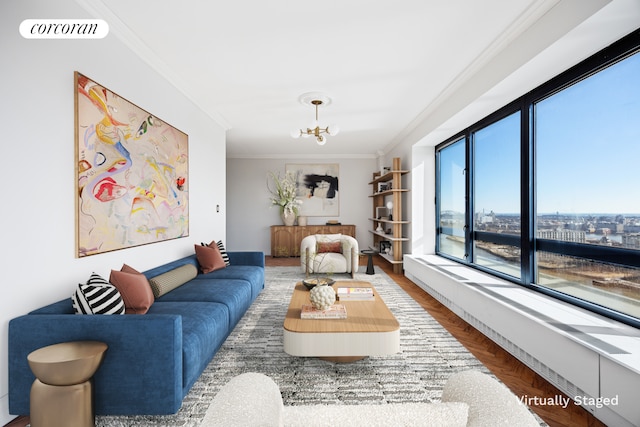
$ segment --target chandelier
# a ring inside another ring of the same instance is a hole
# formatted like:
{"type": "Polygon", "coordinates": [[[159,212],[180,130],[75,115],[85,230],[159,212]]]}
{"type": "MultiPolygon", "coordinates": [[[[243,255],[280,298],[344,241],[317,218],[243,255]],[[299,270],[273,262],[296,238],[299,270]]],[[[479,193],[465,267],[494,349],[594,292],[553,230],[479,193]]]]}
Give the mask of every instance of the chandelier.
{"type": "Polygon", "coordinates": [[[334,136],[338,134],[339,130],[338,126],[332,125],[325,127],[320,127],[318,119],[318,107],[321,105],[329,105],[331,101],[330,98],[318,93],[307,93],[300,96],[299,100],[301,103],[315,107],[315,120],[310,126],[305,129],[296,129],[291,131],[291,136],[294,138],[314,136],[318,145],[324,145],[327,140],[327,136],[334,136]]]}

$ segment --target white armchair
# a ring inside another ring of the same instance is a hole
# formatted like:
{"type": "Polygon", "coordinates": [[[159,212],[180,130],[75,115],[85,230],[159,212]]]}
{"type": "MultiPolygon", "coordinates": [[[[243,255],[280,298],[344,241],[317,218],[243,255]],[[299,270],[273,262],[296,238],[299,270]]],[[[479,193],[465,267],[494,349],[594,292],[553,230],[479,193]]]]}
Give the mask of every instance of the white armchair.
{"type": "Polygon", "coordinates": [[[352,278],[357,271],[359,266],[359,249],[357,240],[351,236],[340,234],[318,234],[308,236],[302,239],[300,251],[301,265],[302,270],[305,274],[318,273],[350,273],[352,278]]]}

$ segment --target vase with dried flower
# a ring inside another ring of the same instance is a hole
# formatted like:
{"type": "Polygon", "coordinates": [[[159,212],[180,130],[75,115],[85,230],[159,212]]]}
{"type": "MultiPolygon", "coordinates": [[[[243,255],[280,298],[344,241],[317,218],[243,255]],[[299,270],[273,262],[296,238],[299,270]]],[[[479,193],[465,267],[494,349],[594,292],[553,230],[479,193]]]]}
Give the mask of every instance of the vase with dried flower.
{"type": "Polygon", "coordinates": [[[272,206],[276,205],[280,207],[280,213],[284,225],[289,226],[294,225],[302,201],[297,198],[296,191],[296,185],[295,180],[292,174],[288,173],[282,178],[278,172],[268,172],[273,183],[271,186],[267,182],[267,187],[272,196],[270,198],[272,206]]]}

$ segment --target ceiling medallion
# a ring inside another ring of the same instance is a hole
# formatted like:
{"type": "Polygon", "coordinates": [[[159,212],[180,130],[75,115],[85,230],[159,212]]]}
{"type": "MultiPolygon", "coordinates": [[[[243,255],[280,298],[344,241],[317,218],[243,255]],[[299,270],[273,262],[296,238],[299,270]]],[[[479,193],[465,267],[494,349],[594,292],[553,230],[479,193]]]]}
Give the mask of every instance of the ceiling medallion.
{"type": "Polygon", "coordinates": [[[326,106],[331,103],[331,99],[325,95],[317,92],[310,92],[301,95],[299,98],[299,102],[305,105],[309,105],[315,108],[315,120],[311,125],[305,129],[300,129],[292,130],[290,135],[294,138],[314,136],[318,145],[323,145],[326,143],[328,135],[333,136],[337,135],[339,131],[339,127],[332,125],[323,128],[319,126],[318,115],[318,106],[326,106]]]}

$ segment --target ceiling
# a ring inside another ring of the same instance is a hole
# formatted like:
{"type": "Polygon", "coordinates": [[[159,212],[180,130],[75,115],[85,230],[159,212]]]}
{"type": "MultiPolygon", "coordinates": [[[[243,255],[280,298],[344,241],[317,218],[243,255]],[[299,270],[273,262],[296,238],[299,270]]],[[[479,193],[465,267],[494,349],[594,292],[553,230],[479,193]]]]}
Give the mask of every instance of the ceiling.
{"type": "Polygon", "coordinates": [[[349,0],[241,0],[237,1],[159,0],[148,2],[125,0],[84,0],[85,6],[107,20],[113,32],[227,130],[227,156],[374,156],[380,151],[386,152],[412,131],[428,111],[433,111],[452,87],[461,87],[477,71],[558,4],[560,0],[403,0],[395,1],[349,0]],[[320,126],[339,125],[340,133],[320,148],[313,139],[292,139],[290,130],[308,127],[314,117],[314,109],[298,102],[299,95],[317,90],[331,98],[331,105],[319,107],[320,126]]]}

